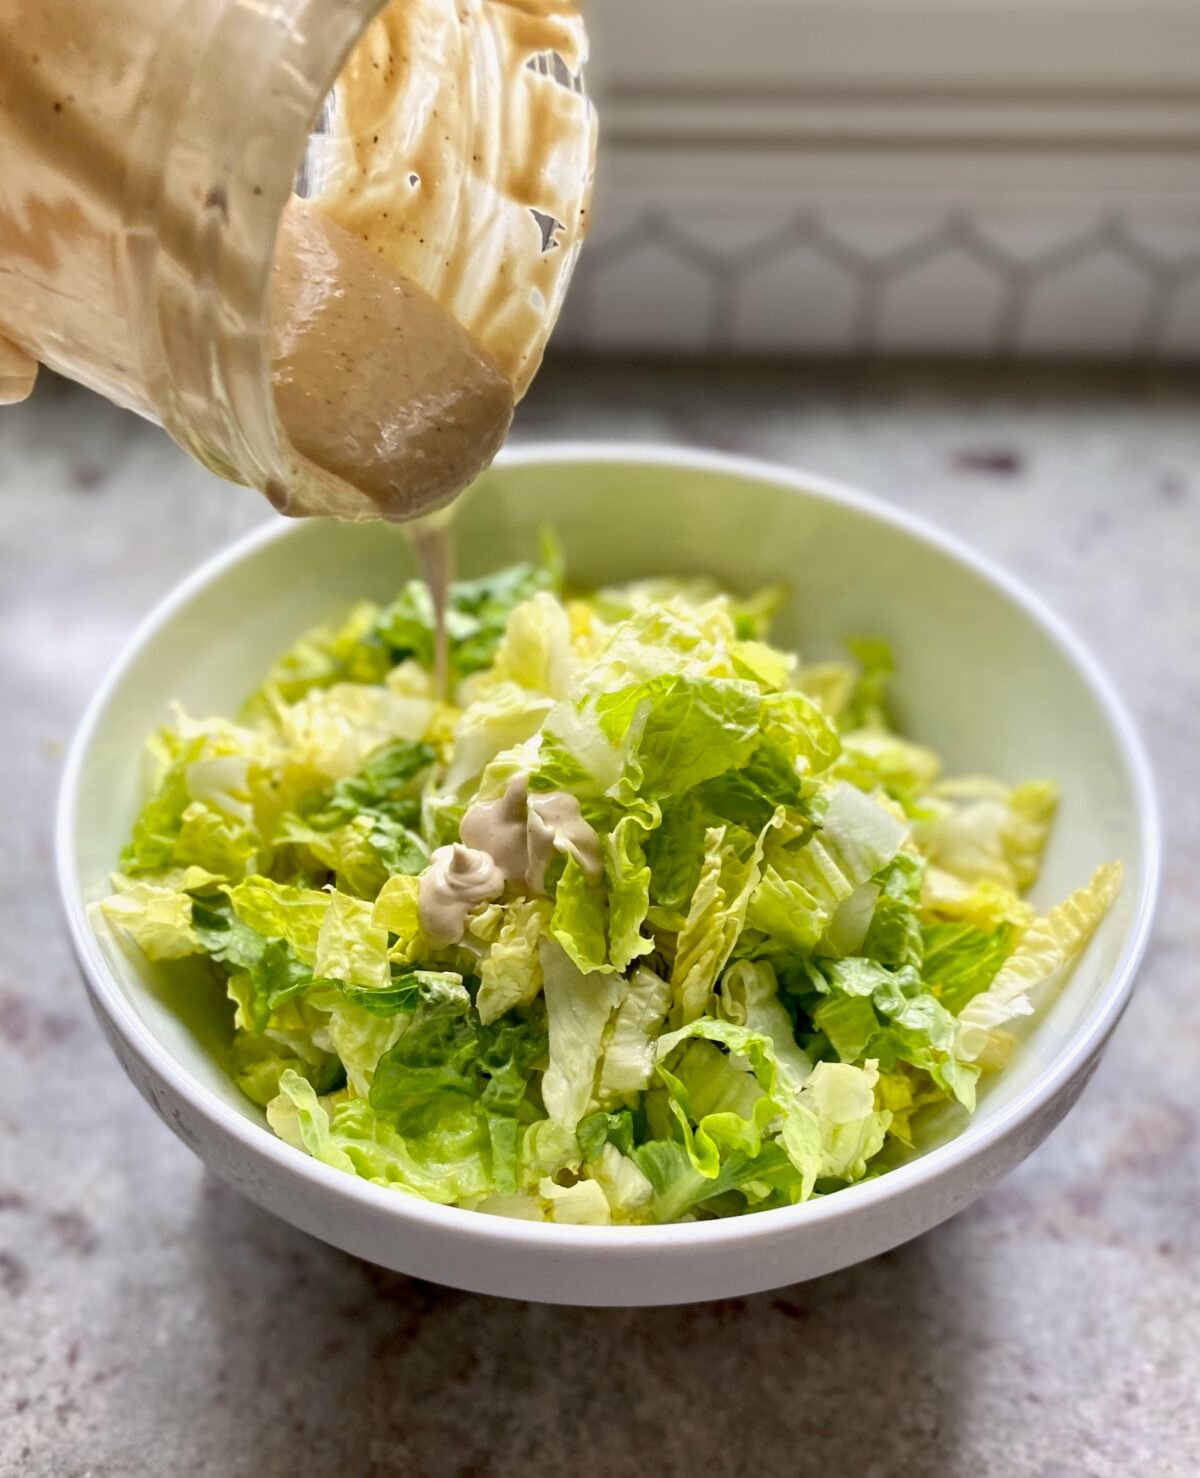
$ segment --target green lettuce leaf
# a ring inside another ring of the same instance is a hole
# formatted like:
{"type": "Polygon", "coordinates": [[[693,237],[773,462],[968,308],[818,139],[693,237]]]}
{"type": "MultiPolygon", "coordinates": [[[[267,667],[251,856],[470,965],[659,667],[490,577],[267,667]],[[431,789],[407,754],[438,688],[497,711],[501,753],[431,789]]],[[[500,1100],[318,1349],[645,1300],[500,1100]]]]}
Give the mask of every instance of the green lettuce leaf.
{"type": "Polygon", "coordinates": [[[876,801],[846,783],[836,783],[831,787],[820,834],[821,843],[850,885],[854,887],[876,877],[898,854],[908,835],[905,824],[876,801]]]}
{"type": "Polygon", "coordinates": [[[307,1079],[289,1070],[280,1079],[280,1094],[267,1107],[268,1122],[282,1139],[325,1163],[378,1184],[394,1186],[442,1205],[486,1195],[492,1186],[486,1129],[480,1117],[468,1104],[442,1115],[439,1121],[411,1137],[403,1135],[365,1099],[350,1099],[335,1105],[332,1116],[307,1079]]]}
{"type": "Polygon", "coordinates": [[[389,866],[374,843],[375,827],[371,819],[364,816],[328,831],[313,828],[293,812],[283,817],[273,842],[277,854],[283,847],[305,848],[305,855],[290,858],[297,871],[318,876],[323,868],[331,871],[338,890],[365,899],[374,899],[392,872],[420,873],[429,860],[423,847],[415,848],[408,865],[389,866]]]}
{"type": "Polygon", "coordinates": [[[811,952],[822,937],[831,918],[830,908],[823,904],[798,881],[781,876],[772,865],[766,864],[751,896],[746,919],[748,927],[766,935],[773,944],[803,955],[811,952]]]}
{"type": "Polygon", "coordinates": [[[705,851],[705,837],[710,823],[708,813],[694,794],[690,793],[664,801],[661,811],[661,823],[649,836],[645,845],[645,856],[651,872],[649,897],[659,909],[684,914],[699,882],[705,851]]]}
{"type": "Polygon", "coordinates": [[[760,832],[780,808],[800,816],[808,810],[808,788],[795,759],[783,749],[760,742],[742,768],[728,771],[698,786],[692,793],[711,825],[728,822],[755,833],[760,832]]]}
{"type": "Polygon", "coordinates": [[[576,1131],[576,1137],[579,1148],[585,1160],[590,1163],[598,1160],[605,1145],[611,1144],[622,1154],[631,1155],[635,1141],[635,1127],[632,1113],[628,1109],[613,1113],[601,1111],[591,1114],[580,1122],[576,1131]]]}
{"type": "Polygon", "coordinates": [[[340,623],[315,627],[307,632],[275,661],[268,672],[264,687],[267,694],[287,704],[295,703],[313,688],[326,687],[342,681],[377,683],[383,680],[391,663],[390,654],[371,636],[380,611],[374,603],[365,601],[355,605],[340,623]]]}
{"type": "Polygon", "coordinates": [[[149,960],[156,961],[179,959],[194,954],[202,947],[193,928],[193,900],[186,887],[148,878],[132,879],[117,874],[112,881],[117,892],[100,903],[100,910],[109,923],[117,926],[136,943],[149,960]]]}
{"type": "Polygon", "coordinates": [[[847,645],[859,668],[857,679],[840,718],[840,725],[844,732],[864,729],[887,730],[893,728],[887,706],[887,691],[894,673],[894,660],[890,646],[885,640],[860,638],[849,641],[847,645]]]}
{"type": "Polygon", "coordinates": [[[509,1020],[481,1033],[480,1065],[486,1077],[480,1100],[487,1124],[491,1153],[493,1184],[497,1194],[508,1195],[516,1192],[520,1184],[520,1158],[523,1124],[532,1111],[528,1102],[529,1082],[535,1061],[544,1058],[549,1040],[539,1022],[509,1020]]]}
{"type": "Polygon", "coordinates": [[[576,663],[571,641],[570,620],[562,604],[550,594],[543,591],[514,608],[508,618],[488,677],[489,681],[510,681],[524,688],[559,699],[565,698],[576,663]]]}
{"type": "Polygon", "coordinates": [[[480,967],[480,986],[476,1003],[482,1021],[486,1026],[515,1007],[528,1005],[537,998],[542,986],[542,968],[537,945],[549,928],[552,905],[544,899],[518,899],[503,909],[503,922],[480,967]]]}
{"type": "Polygon", "coordinates": [[[841,1061],[854,1063],[865,1058],[880,1029],[880,1021],[869,995],[831,994],[817,1004],[813,1012],[813,1024],[827,1039],[841,1061]]]}
{"type": "Polygon", "coordinates": [[[542,1081],[542,1095],[549,1118],[572,1133],[586,1113],[591,1102],[606,1029],[627,985],[619,976],[594,972],[585,975],[563,949],[551,940],[542,939],[540,947],[543,976],[543,990],[549,1025],[549,1062],[542,1081]]]}
{"type": "Polygon", "coordinates": [[[373,923],[373,904],[334,890],[327,895],[328,900],[317,939],[313,965],[314,972],[320,977],[337,979],[353,985],[377,989],[388,985],[391,979],[387,931],[373,923]]]}
{"type": "Polygon", "coordinates": [[[1016,932],[1010,924],[988,931],[964,922],[927,925],[923,927],[923,978],[937,990],[938,998],[948,1010],[957,1015],[970,1000],[988,987],[1014,948],[1016,932]]]}
{"type": "Polygon", "coordinates": [[[345,987],[338,983],[319,983],[303,1000],[315,1011],[322,1012],[323,1030],[312,1030],[313,1041],[320,1040],[322,1048],[332,1051],[343,1066],[353,1097],[368,1098],[378,1063],[410,1025],[413,1012],[406,1009],[385,1015],[382,1008],[389,991],[355,993],[358,988],[345,987]],[[371,996],[370,1006],[362,1004],[362,997],[371,996]]]}
{"type": "Polygon", "coordinates": [[[368,1096],[373,1111],[386,1117],[418,1157],[425,1140],[439,1146],[448,1138],[469,1143],[469,1159],[480,1153],[487,1168],[489,1184],[475,1195],[490,1189],[505,1196],[517,1190],[522,1114],[533,1062],[545,1055],[547,1036],[535,1021],[507,1019],[491,1027],[483,1026],[464,991],[461,1000],[424,1001],[406,1030],[378,1062],[368,1096]]]}
{"type": "Polygon", "coordinates": [[[882,1147],[891,1114],[874,1106],[878,1069],[870,1059],[862,1066],[821,1062],[815,1066],[793,1109],[786,1114],[781,1133],[782,1146],[802,1178],[794,1196],[802,1200],[810,1196],[819,1182],[829,1178],[846,1184],[863,1178],[869,1164],[882,1147]]]}
{"type": "Polygon", "coordinates": [[[861,947],[863,955],[890,967],[921,966],[924,946],[918,913],[924,877],[925,865],[923,859],[910,853],[900,851],[876,880],[878,891],[876,905],[861,947]]]}
{"type": "Polygon", "coordinates": [[[868,882],[859,885],[838,904],[819,943],[819,952],[826,957],[840,958],[859,954],[873,921],[880,894],[879,884],[868,882]]]}
{"type": "Polygon", "coordinates": [[[577,968],[584,973],[607,970],[607,907],[604,887],[590,884],[583,868],[575,857],[571,856],[567,860],[557,888],[553,912],[550,921],[550,932],[577,968]]]}
{"type": "Polygon", "coordinates": [[[175,725],[159,730],[149,749],[156,772],[154,785],[133,826],[131,838],[121,854],[121,871],[131,877],[177,866],[197,865],[223,876],[241,876],[258,849],[251,789],[251,774],[269,758],[270,746],[261,735],[219,719],[197,725],[178,710],[175,725]]]}
{"type": "Polygon", "coordinates": [[[461,976],[453,972],[421,970],[408,970],[392,976],[389,984],[367,988],[340,980],[328,982],[335,985],[347,1002],[376,1017],[386,1019],[416,1011],[422,1003],[448,1007],[452,1002],[465,1011],[471,1002],[461,976]]]}
{"type": "Polygon", "coordinates": [[[658,818],[657,807],[643,812],[626,812],[604,840],[605,866],[608,889],[609,920],[609,960],[618,972],[625,972],[633,962],[653,950],[653,941],[641,933],[649,909],[651,872],[646,860],[644,840],[653,830],[658,818]]]}
{"type": "Polygon", "coordinates": [[[924,984],[912,966],[893,970],[865,957],[824,963],[822,969],[831,994],[812,1010],[814,1025],[825,1034],[843,1062],[860,1061],[864,1056],[878,1060],[886,1070],[899,1061],[924,1070],[945,1091],[969,1109],[974,1108],[974,1092],[978,1071],[957,1053],[957,1025],[952,1014],[924,984]]]}
{"type": "Polygon", "coordinates": [[[990,882],[1019,893],[1035,883],[1058,801],[1058,787],[1047,783],[1031,783],[1009,789],[996,781],[975,779],[941,783],[930,797],[937,807],[931,818],[920,825],[919,836],[925,854],[934,866],[969,884],[990,882]]]}
{"type": "MultiPolygon", "coordinates": [[[[726,1159],[736,1155],[739,1170],[754,1162],[760,1152],[762,1134],[773,1113],[782,1115],[781,1144],[801,1178],[795,1192],[799,1200],[811,1195],[819,1179],[834,1178],[845,1181],[861,1178],[869,1162],[882,1146],[889,1120],[886,1112],[874,1108],[874,1087],[879,1073],[871,1061],[861,1067],[823,1062],[816,1065],[797,1093],[781,1077],[770,1039],[741,1027],[703,1017],[661,1039],[658,1048],[659,1071],[671,1094],[671,1107],[684,1131],[684,1146],[695,1169],[707,1179],[718,1180],[726,1159]],[[746,1062],[768,1105],[763,1109],[757,1100],[750,1115],[723,1107],[698,1119],[696,1106],[685,1086],[682,1094],[664,1065],[682,1042],[691,1039],[718,1043],[746,1062]]],[[[639,1160],[643,1170],[654,1181],[650,1169],[639,1160]]]]}
{"type": "Polygon", "coordinates": [[[227,891],[235,913],[240,921],[266,939],[281,940],[289,946],[299,960],[311,968],[316,962],[319,938],[330,903],[330,894],[280,883],[266,877],[256,876],[244,880],[227,891]]]}
{"type": "Polygon", "coordinates": [[[586,1225],[608,1225],[611,1221],[611,1208],[601,1185],[594,1180],[582,1180],[570,1186],[561,1186],[548,1177],[539,1183],[539,1194],[548,1205],[548,1219],[561,1224],[586,1225]]]}
{"type": "Polygon", "coordinates": [[[330,1093],[344,1084],[346,1074],[338,1057],[330,1053],[317,1053],[315,1062],[306,1060],[289,1047],[270,1037],[240,1029],[235,1034],[230,1051],[230,1071],[240,1090],[253,1102],[265,1108],[279,1095],[282,1075],[289,1071],[306,1078],[318,1095],[330,1093]]]}
{"type": "Polygon", "coordinates": [[[922,922],[951,922],[968,923],[986,932],[1006,925],[1020,931],[1028,928],[1036,919],[1036,909],[1010,888],[986,880],[975,884],[968,883],[937,867],[927,864],[921,898],[922,922]]]}
{"type": "MultiPolygon", "coordinates": [[[[485,696],[469,706],[455,727],[453,755],[443,782],[447,792],[455,792],[478,780],[493,763],[535,736],[557,709],[550,698],[530,692],[511,682],[502,682],[489,689],[485,696]]],[[[490,785],[480,787],[480,798],[492,798],[500,794],[516,769],[524,766],[519,762],[504,764],[500,776],[489,772],[490,785]]]]}
{"type": "MultiPolygon", "coordinates": [[[[512,612],[542,591],[555,591],[562,582],[558,559],[547,551],[540,564],[519,564],[477,580],[452,582],[448,594],[449,657],[454,674],[461,677],[480,670],[493,662],[512,612]]],[[[377,618],[373,634],[396,661],[412,656],[428,669],[433,666],[434,610],[426,585],[413,580],[377,618]]]]}
{"type": "Polygon", "coordinates": [[[1120,890],[1123,874],[1119,863],[1099,867],[1087,883],[1033,924],[985,991],[973,996],[958,1015],[956,1055],[966,1062],[976,1062],[1000,1045],[998,1029],[1007,1021],[1033,1012],[1030,992],[1045,989],[1062,980],[1082,952],[1120,890]]]}
{"type": "Polygon", "coordinates": [[[375,901],[372,911],[372,925],[386,931],[392,943],[389,952],[392,960],[410,964],[428,951],[420,929],[419,900],[419,879],[409,875],[393,875],[384,885],[375,901]]]}
{"type": "Polygon", "coordinates": [[[435,761],[436,753],[429,744],[405,739],[393,742],[376,751],[358,774],[338,781],[327,791],[315,797],[305,807],[306,817],[313,826],[329,827],[343,824],[366,812],[411,824],[418,815],[419,782],[435,761]]]}
{"type": "Polygon", "coordinates": [[[709,1178],[697,1168],[685,1144],[673,1139],[651,1139],[638,1146],[632,1158],[649,1183],[652,1198],[649,1204],[649,1219],[658,1222],[673,1222],[693,1216],[696,1208],[738,1189],[755,1175],[754,1162],[738,1150],[725,1155],[716,1177],[709,1178]]]}
{"type": "Polygon", "coordinates": [[[764,702],[763,734],[767,743],[788,757],[794,766],[799,761],[807,774],[818,774],[827,770],[840,754],[841,742],[836,729],[818,703],[801,691],[793,690],[768,695],[764,702]]]}
{"type": "Polygon", "coordinates": [[[470,1016],[468,996],[461,1011],[442,1009],[421,1011],[377,1065],[369,1096],[374,1110],[395,1117],[401,1126],[421,1123],[432,1105],[438,1105],[449,1094],[474,1102],[481,1091],[479,1076],[479,1028],[470,1016]]]}
{"type": "Polygon", "coordinates": [[[653,1196],[653,1186],[630,1153],[623,1153],[611,1139],[588,1166],[588,1174],[601,1188],[608,1203],[611,1219],[621,1221],[640,1221],[653,1196]]]}
{"type": "Polygon", "coordinates": [[[605,1050],[597,1094],[603,1103],[631,1097],[649,1088],[654,1078],[656,1041],[669,1011],[672,993],[670,983],[644,966],[638,966],[632,971],[617,1009],[605,1050]]]}
{"type": "Polygon", "coordinates": [[[284,752],[276,793],[286,808],[306,803],[314,791],[322,792],[342,781],[354,781],[381,751],[399,741],[415,742],[423,739],[434,717],[435,706],[426,678],[423,691],[410,691],[406,685],[389,677],[385,684],[370,686],[344,682],[325,689],[314,689],[296,703],[279,709],[277,721],[284,752]]]}
{"type": "Polygon", "coordinates": [[[762,838],[747,859],[741,858],[729,841],[726,827],[707,830],[701,875],[690,903],[685,925],[679,933],[671,980],[674,1004],[673,1013],[684,1026],[696,1019],[704,1010],[707,998],[732,952],[745,922],[750,900],[759,880],[762,838]]]}
{"type": "Polygon", "coordinates": [[[535,1189],[544,1178],[553,1178],[565,1172],[574,1176],[581,1171],[583,1157],[575,1130],[549,1118],[542,1118],[530,1123],[522,1133],[518,1169],[518,1177],[521,1188],[527,1190],[535,1189]]]}
{"type": "Polygon", "coordinates": [[[261,839],[258,829],[201,802],[193,801],[182,813],[172,852],[172,863],[177,866],[197,866],[214,875],[237,881],[257,870],[261,839]]]}
{"type": "Polygon", "coordinates": [[[220,895],[193,900],[192,923],[198,946],[238,981],[237,997],[244,1005],[248,1024],[260,1033],[283,1006],[304,994],[313,983],[312,963],[301,959],[285,937],[269,938],[250,925],[237,912],[232,899],[220,895]]]}
{"type": "Polygon", "coordinates": [[[912,815],[923,815],[923,798],[938,778],[941,768],[940,760],[933,752],[885,730],[861,729],[842,734],[842,753],[832,773],[867,792],[881,789],[898,802],[912,815]]]}
{"type": "Polygon", "coordinates": [[[829,720],[840,728],[844,717],[854,695],[858,680],[858,671],[851,663],[833,661],[804,665],[794,676],[794,687],[814,701],[829,720]]]}
{"type": "MultiPolygon", "coordinates": [[[[760,1152],[765,1132],[777,1113],[776,1105],[752,1072],[737,1068],[731,1056],[705,1040],[691,1041],[680,1055],[671,1072],[659,1061],[658,1072],[669,1092],[671,1109],[677,1118],[691,1163],[708,1180],[719,1176],[723,1156],[736,1151],[752,1160],[760,1152]]],[[[745,1040],[749,1045],[753,1037],[747,1033],[745,1040]]]]}
{"type": "Polygon", "coordinates": [[[777,974],[769,962],[742,960],[729,965],[721,979],[717,1008],[720,1018],[769,1040],[780,1075],[792,1092],[799,1089],[811,1071],[812,1063],[796,1041],[795,1023],[780,998],[777,974]]]}
{"type": "Polygon", "coordinates": [[[632,740],[628,767],[635,792],[649,799],[678,794],[739,766],[747,760],[758,738],[763,702],[761,692],[750,682],[680,675],[657,679],[604,696],[596,703],[600,726],[611,743],[632,740]]]}

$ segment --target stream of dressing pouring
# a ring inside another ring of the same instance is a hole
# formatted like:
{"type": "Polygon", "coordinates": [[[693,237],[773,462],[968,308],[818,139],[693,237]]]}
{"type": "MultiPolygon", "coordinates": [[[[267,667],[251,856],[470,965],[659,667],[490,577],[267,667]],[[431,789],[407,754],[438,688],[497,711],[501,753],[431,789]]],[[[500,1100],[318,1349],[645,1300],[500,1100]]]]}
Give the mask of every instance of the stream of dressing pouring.
{"type": "Polygon", "coordinates": [[[537,370],[587,227],[596,138],[595,116],[580,83],[587,39],[573,0],[391,0],[354,47],[323,118],[301,189],[285,210],[277,242],[272,289],[273,383],[277,415],[296,453],[329,476],[271,490],[272,500],[287,515],[401,522],[409,529],[437,616],[435,681],[444,696],[449,673],[446,609],[454,559],[449,504],[489,465],[507,435],[514,409],[537,370]]]}
{"type": "Polygon", "coordinates": [[[434,656],[434,692],[437,699],[444,702],[449,696],[449,638],[447,622],[450,586],[454,577],[456,544],[452,510],[415,520],[408,528],[408,533],[416,553],[422,578],[430,591],[435,625],[434,656]]]}

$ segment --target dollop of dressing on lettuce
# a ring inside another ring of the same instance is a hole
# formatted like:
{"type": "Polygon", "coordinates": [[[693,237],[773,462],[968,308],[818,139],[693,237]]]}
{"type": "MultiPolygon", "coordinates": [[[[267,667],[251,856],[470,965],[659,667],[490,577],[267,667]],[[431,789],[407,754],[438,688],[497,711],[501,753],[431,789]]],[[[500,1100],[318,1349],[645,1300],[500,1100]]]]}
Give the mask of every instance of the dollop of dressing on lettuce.
{"type": "Polygon", "coordinates": [[[564,791],[529,794],[529,771],[517,771],[498,800],[476,800],[466,811],[460,825],[460,836],[471,846],[489,855],[508,883],[545,896],[546,872],[556,853],[575,859],[591,884],[598,885],[603,880],[604,866],[600,840],[594,828],[584,819],[578,798],[564,791]]]}

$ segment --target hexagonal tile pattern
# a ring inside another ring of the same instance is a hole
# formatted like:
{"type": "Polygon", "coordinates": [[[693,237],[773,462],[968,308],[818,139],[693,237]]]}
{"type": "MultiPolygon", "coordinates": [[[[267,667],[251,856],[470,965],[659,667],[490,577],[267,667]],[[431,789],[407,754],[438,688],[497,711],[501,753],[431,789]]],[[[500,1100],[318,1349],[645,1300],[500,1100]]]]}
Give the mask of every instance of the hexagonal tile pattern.
{"type": "Polygon", "coordinates": [[[701,266],[675,241],[651,237],[632,244],[619,257],[599,265],[586,283],[589,342],[600,348],[629,347],[643,349],[668,348],[697,350],[707,347],[714,337],[715,278],[713,272],[701,266]]]}
{"type": "Polygon", "coordinates": [[[1200,356],[1200,273],[1196,273],[1168,297],[1165,309],[1161,345],[1163,351],[1167,354],[1190,357],[1200,356]]]}
{"type": "Polygon", "coordinates": [[[1079,249],[1082,243],[1085,250],[1090,249],[1097,225],[1094,219],[1081,221],[1078,217],[999,214],[988,213],[973,217],[974,228],[982,239],[988,242],[996,252],[1013,263],[1033,267],[1079,249]]]}
{"type": "Polygon", "coordinates": [[[873,346],[887,352],[927,352],[979,355],[991,352],[996,345],[1008,288],[996,270],[960,248],[950,248],[918,265],[888,278],[879,306],[873,346]]]}
{"type": "Polygon", "coordinates": [[[1146,347],[1142,338],[1155,288],[1144,270],[1106,248],[1100,248],[1031,282],[1016,337],[1016,348],[1034,353],[1130,354],[1146,347]]]}
{"type": "Polygon", "coordinates": [[[738,271],[732,291],[731,333],[735,343],[769,351],[802,353],[843,352],[853,343],[855,326],[863,291],[861,282],[845,268],[801,240],[780,240],[777,252],[758,263],[749,262],[738,271]]]}
{"type": "Polygon", "coordinates": [[[1129,238],[1144,248],[1146,252],[1162,263],[1173,266],[1200,262],[1200,221],[1155,219],[1151,218],[1125,222],[1125,231],[1129,238]]]}
{"type": "Polygon", "coordinates": [[[776,217],[712,206],[707,212],[694,202],[677,208],[602,213],[602,227],[585,250],[556,341],[574,347],[785,353],[909,352],[965,355],[1008,353],[1117,356],[1149,352],[1180,356],[1200,354],[1194,279],[1200,276],[1200,213],[1169,218],[1059,213],[1045,216],[929,209],[900,216],[837,210],[788,214],[785,201],[776,217]]]}
{"type": "Polygon", "coordinates": [[[830,237],[848,258],[885,266],[888,260],[903,257],[926,242],[931,232],[941,225],[940,219],[923,212],[898,217],[855,212],[832,219],[821,217],[830,237]]]}

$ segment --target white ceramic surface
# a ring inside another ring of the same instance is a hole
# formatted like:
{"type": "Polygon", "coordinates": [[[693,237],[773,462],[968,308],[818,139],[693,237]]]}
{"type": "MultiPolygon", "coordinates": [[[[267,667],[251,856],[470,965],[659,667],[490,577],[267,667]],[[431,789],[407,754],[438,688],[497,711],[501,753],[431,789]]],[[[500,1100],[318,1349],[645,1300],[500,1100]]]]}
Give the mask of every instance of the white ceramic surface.
{"type": "Polygon", "coordinates": [[[301,631],[363,595],[386,598],[412,567],[405,541],[394,529],[274,522],[202,568],[143,623],[91,706],[72,745],[61,792],[57,862],[70,931],[98,1017],[129,1076],[166,1123],[221,1176],[261,1205],[330,1243],[403,1272],[481,1292],[555,1302],[622,1305],[679,1302],[748,1293],[825,1273],[890,1248],[956,1213],[1031,1151],[1075,1102],[1125,1005],[1148,937],[1157,885],[1160,841],[1152,785],[1142,748],[1120,703],[1090,657],[1056,619],[1005,576],[939,533],[845,487],[753,462],[665,448],[578,445],[510,454],[484,478],[461,515],[460,568],[468,576],[529,553],[542,524],[559,530],[573,578],[582,585],[660,572],[707,572],[741,590],[785,580],[794,590],[776,634],[814,657],[832,653],[846,635],[879,634],[891,639],[898,657],[897,706],[910,733],[937,746],[953,770],[1060,779],[1065,797],[1036,898],[1047,903],[1080,883],[1097,863],[1118,857],[1126,864],[1125,890],[1067,985],[1039,1016],[1008,1071],[990,1084],[970,1125],[887,1176],[806,1205],[719,1222],[639,1229],[541,1226],[438,1207],[341,1175],[282,1144],[221,1071],[205,1043],[215,1026],[163,971],[92,933],[85,906],[101,895],[142,793],[144,739],[175,697],[193,711],[234,711],[274,654],[301,631]]]}

